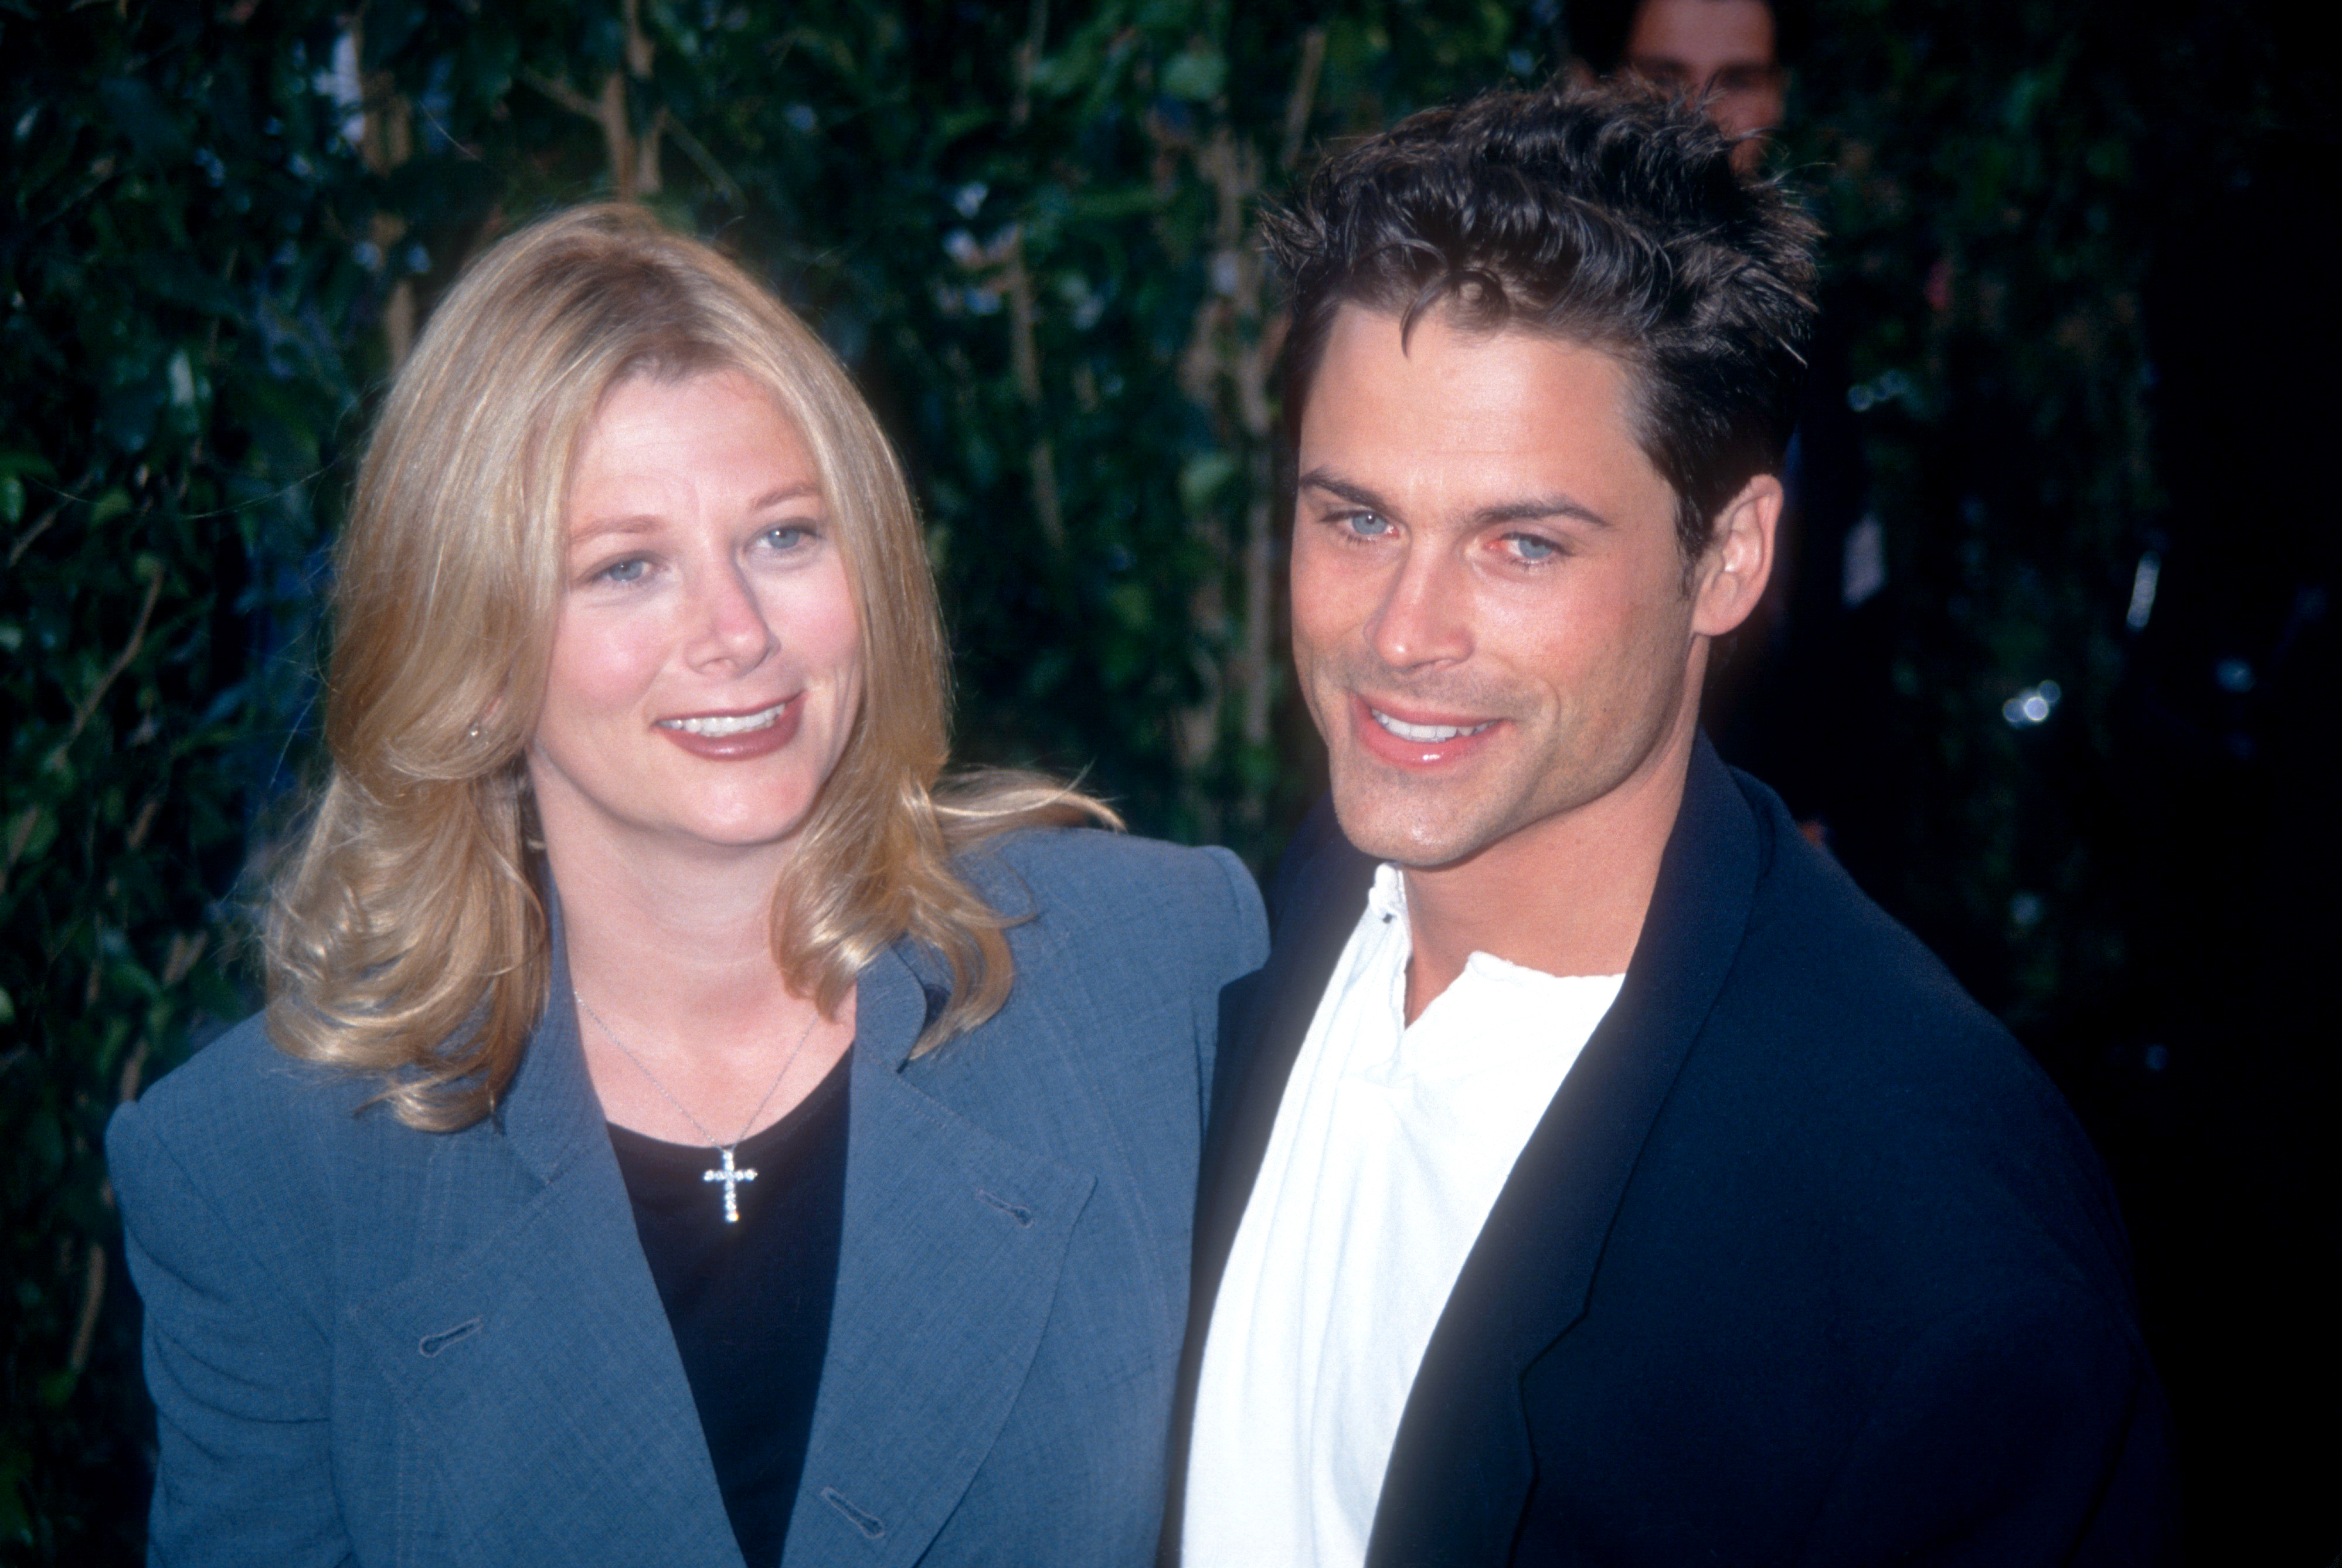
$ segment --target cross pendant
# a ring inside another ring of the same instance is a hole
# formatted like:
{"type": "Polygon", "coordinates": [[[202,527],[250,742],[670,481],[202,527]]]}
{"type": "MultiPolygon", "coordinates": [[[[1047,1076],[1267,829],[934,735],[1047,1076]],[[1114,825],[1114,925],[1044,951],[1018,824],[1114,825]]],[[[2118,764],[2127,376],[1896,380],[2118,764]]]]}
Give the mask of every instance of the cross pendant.
{"type": "Polygon", "coordinates": [[[757,1174],[754,1168],[736,1167],[733,1147],[721,1147],[718,1151],[722,1163],[721,1170],[712,1169],[703,1173],[703,1181],[706,1183],[722,1183],[724,1186],[723,1197],[726,1221],[729,1223],[737,1223],[739,1217],[736,1188],[740,1183],[754,1182],[757,1174]]]}

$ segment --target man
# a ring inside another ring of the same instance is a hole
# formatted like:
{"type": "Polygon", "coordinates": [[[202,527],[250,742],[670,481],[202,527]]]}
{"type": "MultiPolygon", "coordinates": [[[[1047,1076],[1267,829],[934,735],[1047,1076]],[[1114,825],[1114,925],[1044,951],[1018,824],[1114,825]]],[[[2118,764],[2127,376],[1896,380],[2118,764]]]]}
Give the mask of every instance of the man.
{"type": "Polygon", "coordinates": [[[1735,165],[1744,173],[1755,171],[1762,160],[1765,135],[1782,122],[1788,80],[1783,63],[1782,15],[1773,0],[1640,0],[1625,9],[1626,35],[1611,47],[1616,34],[1603,24],[1622,8],[1615,6],[1587,7],[1606,13],[1585,30],[1588,61],[1606,73],[1621,65],[1641,78],[1701,104],[1735,145],[1735,165]]]}
{"type": "Polygon", "coordinates": [[[2164,1407],[2140,1341],[2120,1225],[2095,1157],[2055,1092],[2014,1041],[1805,839],[1770,791],[1721,765],[1696,727],[1707,651],[1763,594],[1783,495],[1778,474],[1811,320],[1812,231],[1775,186],[1733,170],[1731,145],[1693,109],[1633,92],[1508,94],[1418,116],[1329,162],[1273,235],[1294,290],[1286,403],[1297,440],[1292,631],[1300,686],[1328,746],[1332,790],[1280,873],[1271,964],[1228,992],[1204,1190],[1166,1556],[1203,1568],[1529,1563],[2143,1562],[2161,1552],[2169,1510],[2164,1407]]]}
{"type": "MultiPolygon", "coordinates": [[[[1842,306],[1824,310],[1804,354],[1808,369],[1781,476],[1787,494],[1777,535],[1774,568],[1765,598],[1709,665],[1702,717],[1722,755],[1756,772],[1784,797],[1804,828],[1862,881],[1892,874],[1893,791],[1879,787],[1892,769],[1891,609],[1885,526],[1868,506],[1868,477],[1857,416],[1849,405],[1851,317],[1842,306]]],[[[1801,0],[1580,0],[1570,10],[1582,80],[1623,75],[1698,103],[1735,145],[1735,165],[1746,174],[1760,167],[1770,134],[1781,125],[1792,68],[1808,38],[1810,17],[1801,0]]]]}

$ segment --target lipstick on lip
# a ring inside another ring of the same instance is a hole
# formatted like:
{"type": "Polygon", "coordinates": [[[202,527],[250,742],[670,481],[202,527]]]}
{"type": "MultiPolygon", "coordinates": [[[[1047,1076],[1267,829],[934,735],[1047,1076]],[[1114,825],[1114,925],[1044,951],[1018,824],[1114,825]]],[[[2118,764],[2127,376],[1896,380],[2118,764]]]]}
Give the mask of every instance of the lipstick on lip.
{"type": "Polygon", "coordinates": [[[1449,764],[1485,748],[1502,721],[1462,715],[1426,714],[1396,707],[1353,694],[1351,704],[1355,731],[1363,748],[1378,758],[1405,766],[1419,768],[1449,764]]]}
{"type": "Polygon", "coordinates": [[[804,706],[802,692],[776,704],[730,711],[673,715],[654,722],[655,732],[688,753],[708,760],[744,761],[768,755],[788,745],[799,727],[804,706]]]}

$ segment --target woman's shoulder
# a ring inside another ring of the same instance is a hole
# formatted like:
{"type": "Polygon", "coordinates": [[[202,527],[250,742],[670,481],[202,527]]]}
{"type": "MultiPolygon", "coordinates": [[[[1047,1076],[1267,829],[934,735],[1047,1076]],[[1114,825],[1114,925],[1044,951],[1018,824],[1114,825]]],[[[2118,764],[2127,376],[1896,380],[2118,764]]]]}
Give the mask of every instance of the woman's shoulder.
{"type": "Polygon", "coordinates": [[[217,1193],[255,1183],[298,1182],[298,1171],[334,1140],[364,1136],[376,1116],[359,1114],[376,1086],[355,1074],[293,1058],[275,1046],[263,1014],[255,1014],[213,1040],[116,1113],[107,1131],[108,1154],[115,1184],[128,1197],[164,1167],[199,1189],[217,1193]]]}
{"type": "Polygon", "coordinates": [[[1023,830],[976,846],[961,856],[962,872],[994,907],[1041,933],[1079,940],[1140,940],[1165,951],[1186,951],[1230,979],[1258,966],[1266,954],[1267,927],[1260,896],[1251,874],[1235,854],[1222,847],[1193,848],[1094,828],[1023,830]]]}

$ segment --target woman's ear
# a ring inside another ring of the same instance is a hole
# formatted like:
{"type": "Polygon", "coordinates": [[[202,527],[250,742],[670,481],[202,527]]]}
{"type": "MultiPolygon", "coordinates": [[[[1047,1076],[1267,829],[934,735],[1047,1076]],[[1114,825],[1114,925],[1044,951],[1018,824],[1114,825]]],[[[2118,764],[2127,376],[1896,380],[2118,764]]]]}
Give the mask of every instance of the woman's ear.
{"type": "Polygon", "coordinates": [[[1778,476],[1763,473],[1752,478],[1718,514],[1708,554],[1697,567],[1692,631],[1698,634],[1717,638],[1736,629],[1754,612],[1765,591],[1774,563],[1777,533],[1786,494],[1778,476]]]}
{"type": "Polygon", "coordinates": [[[479,740],[496,725],[501,717],[505,704],[505,694],[500,691],[475,715],[467,729],[466,738],[475,741],[479,740]]]}

